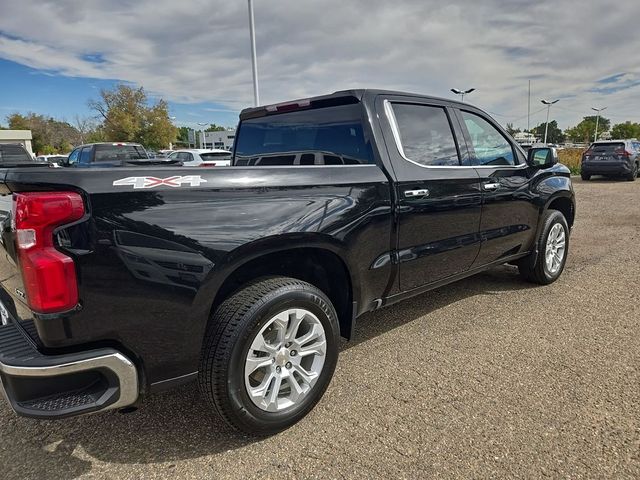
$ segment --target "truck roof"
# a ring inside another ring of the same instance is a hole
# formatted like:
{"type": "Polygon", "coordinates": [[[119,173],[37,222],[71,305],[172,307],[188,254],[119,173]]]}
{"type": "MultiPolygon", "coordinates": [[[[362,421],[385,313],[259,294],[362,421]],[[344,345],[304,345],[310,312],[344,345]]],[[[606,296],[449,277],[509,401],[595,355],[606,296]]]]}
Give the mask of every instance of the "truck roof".
{"type": "Polygon", "coordinates": [[[283,112],[296,109],[296,106],[302,108],[308,106],[312,103],[317,104],[336,105],[360,102],[364,98],[365,93],[373,96],[380,95],[393,95],[413,97],[443,101],[459,104],[465,104],[455,99],[431,96],[422,94],[399,91],[379,89],[350,89],[338,91],[329,94],[287,101],[281,103],[257,106],[243,109],[240,113],[240,120],[258,117],[277,112],[283,112]]]}

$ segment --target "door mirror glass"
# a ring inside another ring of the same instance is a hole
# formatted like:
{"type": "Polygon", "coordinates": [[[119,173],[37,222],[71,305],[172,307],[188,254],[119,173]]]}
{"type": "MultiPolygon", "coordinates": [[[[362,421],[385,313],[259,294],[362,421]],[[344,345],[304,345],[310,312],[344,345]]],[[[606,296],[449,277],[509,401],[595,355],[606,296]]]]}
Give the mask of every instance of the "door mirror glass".
{"type": "Polygon", "coordinates": [[[557,152],[555,148],[543,147],[537,148],[533,147],[528,152],[528,162],[533,166],[544,168],[552,166],[558,162],[557,152]]]}

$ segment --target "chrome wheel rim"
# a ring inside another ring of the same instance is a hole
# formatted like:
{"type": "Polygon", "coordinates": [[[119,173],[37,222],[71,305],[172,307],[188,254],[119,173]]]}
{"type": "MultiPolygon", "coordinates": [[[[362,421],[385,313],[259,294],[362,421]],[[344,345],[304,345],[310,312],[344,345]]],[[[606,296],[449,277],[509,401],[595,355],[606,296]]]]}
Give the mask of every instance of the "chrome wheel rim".
{"type": "Polygon", "coordinates": [[[306,309],[288,309],[272,317],[262,328],[254,338],[247,354],[244,371],[245,387],[251,401],[259,408],[268,412],[277,412],[299,404],[312,390],[320,375],[325,362],[326,350],[326,337],[324,327],[316,315],[306,309]]]}
{"type": "Polygon", "coordinates": [[[559,271],[563,264],[566,245],[566,234],[564,228],[560,223],[556,223],[549,232],[546,244],[545,258],[547,271],[552,275],[554,275],[559,271]]]}

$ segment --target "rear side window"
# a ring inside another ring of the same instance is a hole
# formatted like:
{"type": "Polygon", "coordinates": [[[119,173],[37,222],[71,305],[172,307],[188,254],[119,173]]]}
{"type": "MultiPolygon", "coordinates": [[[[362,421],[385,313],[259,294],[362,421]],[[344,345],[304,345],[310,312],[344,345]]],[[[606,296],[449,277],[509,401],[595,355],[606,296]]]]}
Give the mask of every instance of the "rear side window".
{"type": "Polygon", "coordinates": [[[327,164],[336,165],[373,163],[371,143],[365,138],[360,104],[352,104],[284,113],[251,119],[243,120],[236,135],[234,165],[298,165],[327,164]],[[321,152],[314,164],[310,160],[314,152],[321,152]]]}
{"type": "Polygon", "coordinates": [[[88,146],[87,147],[83,147],[80,154],[79,163],[81,163],[85,164],[90,162],[92,146],[88,146]]]}
{"type": "Polygon", "coordinates": [[[480,116],[466,111],[461,112],[466,127],[470,137],[473,150],[475,154],[475,165],[485,166],[515,165],[515,160],[512,146],[497,128],[492,125],[486,120],[480,116]]]}
{"type": "Polygon", "coordinates": [[[5,163],[16,163],[33,162],[32,158],[26,150],[22,147],[18,145],[0,145],[0,162],[5,163]]]}
{"type": "Polygon", "coordinates": [[[110,161],[119,160],[123,161],[141,159],[147,159],[148,157],[143,147],[138,145],[96,145],[95,162],[106,161],[110,161]]]}
{"type": "Polygon", "coordinates": [[[424,105],[410,104],[396,104],[392,106],[398,129],[403,152],[406,158],[423,166],[456,166],[460,164],[456,145],[447,114],[444,108],[424,105]]]}

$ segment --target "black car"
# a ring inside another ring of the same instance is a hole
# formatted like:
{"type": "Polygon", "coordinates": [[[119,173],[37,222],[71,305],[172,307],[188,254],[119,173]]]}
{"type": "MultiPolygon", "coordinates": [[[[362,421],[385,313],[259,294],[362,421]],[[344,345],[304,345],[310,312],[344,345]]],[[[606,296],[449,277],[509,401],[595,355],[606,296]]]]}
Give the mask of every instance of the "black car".
{"type": "Polygon", "coordinates": [[[11,407],[22,416],[57,418],[135,405],[139,397],[197,380],[204,399],[232,426],[256,436],[281,431],[304,417],[321,398],[330,381],[338,358],[339,337],[352,338],[356,321],[364,314],[504,263],[516,264],[525,280],[545,285],[554,282],[563,273],[576,206],[569,172],[551,148],[531,148],[527,155],[487,113],[464,103],[421,95],[375,90],[353,90],[242,111],[231,166],[223,169],[126,167],[105,169],[1,169],[1,192],[13,196],[13,207],[3,214],[0,295],[0,373],[11,407]]]}
{"type": "Polygon", "coordinates": [[[582,180],[590,180],[591,176],[596,175],[623,177],[630,181],[634,181],[638,176],[638,172],[640,168],[640,141],[634,139],[630,140],[622,140],[600,141],[592,143],[588,149],[582,154],[581,173],[582,180]]]}

